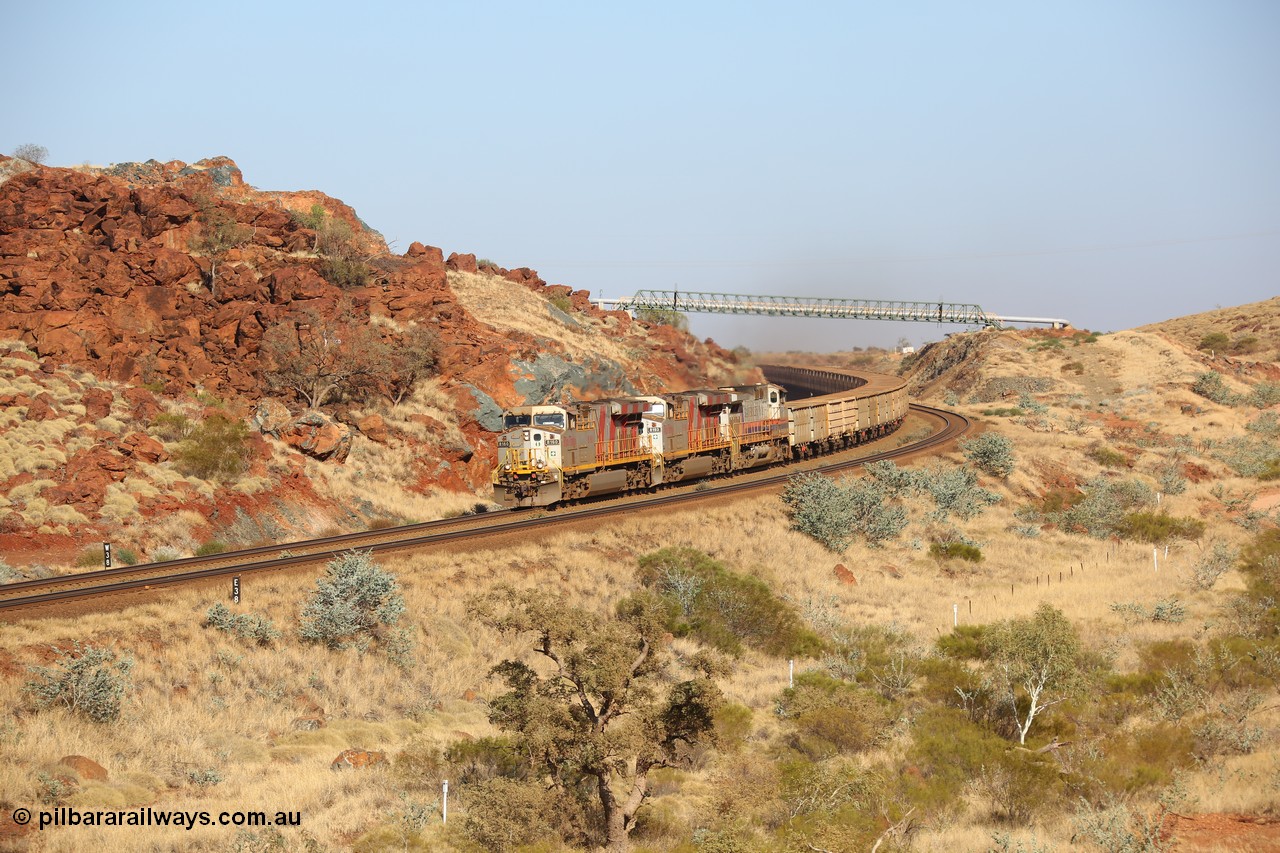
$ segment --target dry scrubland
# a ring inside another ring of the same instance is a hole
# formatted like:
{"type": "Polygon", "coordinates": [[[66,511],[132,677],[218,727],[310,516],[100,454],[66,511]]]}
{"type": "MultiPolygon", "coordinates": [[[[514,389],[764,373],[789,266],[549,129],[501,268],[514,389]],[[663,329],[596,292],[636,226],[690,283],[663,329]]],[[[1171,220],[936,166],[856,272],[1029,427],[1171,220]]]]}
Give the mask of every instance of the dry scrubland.
{"type": "MultiPolygon", "coordinates": [[[[296,630],[309,579],[247,580],[240,612],[268,615],[284,636],[262,647],[201,625],[224,590],[176,593],[153,605],[77,619],[0,626],[0,704],[18,711],[0,719],[0,802],[7,808],[48,800],[77,806],[301,810],[302,831],[60,829],[9,841],[41,850],[131,849],[180,850],[268,849],[473,850],[471,797],[462,764],[440,765],[437,750],[500,733],[487,721],[487,703],[504,691],[488,669],[508,657],[531,659],[529,644],[499,635],[468,615],[465,600],[503,584],[557,592],[566,604],[605,614],[638,588],[637,558],[663,548],[697,548],[737,575],[758,578],[826,643],[795,663],[804,690],[861,697],[852,705],[880,722],[870,735],[822,727],[822,719],[847,719],[849,707],[832,707],[817,717],[785,715],[788,654],[767,654],[748,641],[718,683],[732,712],[718,718],[719,747],[695,750],[687,767],[653,773],[650,802],[632,839],[637,849],[654,851],[865,850],[893,823],[879,850],[1090,850],[1073,820],[1082,794],[1105,806],[1107,789],[1135,816],[1159,816],[1158,798],[1179,791],[1181,813],[1237,812],[1274,817],[1280,794],[1280,721],[1274,636],[1239,640],[1245,576],[1235,564],[1207,589],[1195,584],[1194,569],[1218,545],[1242,549],[1275,524],[1262,515],[1269,483],[1238,475],[1219,457],[1224,441],[1248,435],[1259,408],[1211,404],[1188,389],[1212,364],[1152,333],[1119,333],[1089,341],[1002,333],[988,336],[979,365],[949,369],[927,386],[925,396],[980,418],[985,428],[1012,440],[1019,464],[1007,480],[981,478],[1003,500],[971,520],[937,521],[923,496],[906,500],[910,526],[877,549],[858,542],[836,554],[793,529],[776,495],[700,507],[696,517],[639,514],[591,532],[564,532],[497,552],[422,555],[386,561],[403,586],[414,661],[401,669],[380,651],[333,651],[300,642],[296,630]],[[984,670],[981,626],[1033,616],[1044,603],[1062,612],[1080,638],[1082,669],[1104,673],[1037,719],[1031,729],[1025,753],[1005,730],[992,764],[946,788],[944,764],[971,760],[920,746],[942,726],[949,742],[977,744],[982,725],[998,727],[1003,711],[969,724],[949,683],[984,670]],[[100,643],[134,655],[133,691],[116,723],[92,723],[61,709],[35,711],[22,689],[26,665],[48,662],[48,644],[100,643]],[[1158,510],[1206,524],[1200,535],[1159,542],[1156,572],[1152,544],[1116,536],[1094,538],[1027,515],[1097,478],[1141,481],[1162,494],[1158,510]],[[328,764],[348,746],[387,752],[388,766],[333,772],[328,764]],[[106,781],[54,782],[73,773],[56,763],[70,753],[91,757],[110,771],[106,781]],[[1160,713],[1172,687],[1189,688],[1200,663],[1204,691],[1181,716],[1160,713]],[[930,544],[960,539],[980,547],[982,562],[935,558],[930,544]],[[434,811],[443,772],[454,778],[447,831],[434,811]],[[1181,622],[1149,619],[1155,605],[1175,600],[1184,610],[1181,622]],[[1215,741],[1193,732],[1204,720],[1224,722],[1232,731],[1215,741]],[[1205,663],[1209,652],[1251,663],[1205,663]],[[1204,408],[1196,418],[1181,413],[1183,403],[1204,408]],[[1250,743],[1223,746],[1247,729],[1250,743]]],[[[669,652],[684,663],[705,646],[695,633],[670,640],[669,652]]],[[[916,467],[956,467],[965,460],[958,451],[916,467]]],[[[1255,387],[1228,377],[1226,385],[1241,395],[1255,387]]],[[[569,849],[546,838],[526,850],[569,849]]],[[[1158,842],[1114,849],[1163,850],[1158,842]]]]}
{"type": "MultiPolygon", "coordinates": [[[[244,446],[245,468],[231,477],[193,473],[177,459],[194,428],[213,415],[240,416],[235,406],[207,395],[178,398],[158,397],[160,414],[152,420],[138,416],[122,398],[123,385],[78,371],[40,372],[41,361],[20,341],[0,341],[0,396],[21,395],[34,399],[48,393],[59,416],[39,420],[27,419],[27,405],[10,405],[0,411],[0,482],[21,476],[24,481],[0,495],[0,515],[12,512],[37,533],[91,541],[107,539],[121,546],[131,560],[153,561],[191,555],[202,547],[246,547],[292,531],[305,536],[350,529],[381,518],[401,523],[451,516],[474,507],[479,498],[438,488],[417,488],[412,474],[437,474],[442,463],[434,451],[470,448],[458,422],[457,411],[438,378],[422,381],[400,405],[371,404],[351,410],[351,419],[381,414],[392,437],[382,445],[354,430],[347,465],[325,464],[304,456],[272,437],[255,436],[244,446]],[[59,484],[52,478],[77,452],[116,444],[135,432],[146,435],[162,444],[167,458],[157,464],[139,460],[121,481],[108,483],[101,507],[80,509],[50,501],[45,493],[59,484]],[[109,390],[114,397],[109,415],[87,422],[82,398],[89,389],[109,390]],[[298,472],[304,473],[311,486],[301,494],[281,489],[298,472]],[[197,508],[172,510],[173,503],[197,508]]],[[[32,576],[81,571],[85,566],[59,553],[42,555],[23,571],[32,576]]],[[[91,554],[82,561],[94,567],[91,554]]]]}

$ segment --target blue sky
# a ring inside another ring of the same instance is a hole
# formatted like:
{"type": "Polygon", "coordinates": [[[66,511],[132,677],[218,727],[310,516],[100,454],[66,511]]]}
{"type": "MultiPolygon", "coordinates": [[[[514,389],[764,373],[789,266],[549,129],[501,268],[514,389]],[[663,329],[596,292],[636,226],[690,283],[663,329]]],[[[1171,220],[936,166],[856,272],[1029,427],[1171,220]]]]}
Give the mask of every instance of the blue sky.
{"type": "MultiPolygon", "coordinates": [[[[642,288],[971,302],[1001,314],[1065,317],[1086,328],[1112,330],[1277,295],[1280,287],[1280,4],[1272,0],[1128,0],[1057,2],[903,2],[576,4],[572,3],[24,3],[6,11],[9,108],[0,124],[0,151],[31,141],[48,147],[51,165],[231,156],[261,189],[320,189],[347,202],[402,252],[414,240],[541,271],[544,278],[615,298],[642,288]]],[[[692,316],[693,332],[757,349],[819,349],[935,339],[951,327],[692,316]]]]}

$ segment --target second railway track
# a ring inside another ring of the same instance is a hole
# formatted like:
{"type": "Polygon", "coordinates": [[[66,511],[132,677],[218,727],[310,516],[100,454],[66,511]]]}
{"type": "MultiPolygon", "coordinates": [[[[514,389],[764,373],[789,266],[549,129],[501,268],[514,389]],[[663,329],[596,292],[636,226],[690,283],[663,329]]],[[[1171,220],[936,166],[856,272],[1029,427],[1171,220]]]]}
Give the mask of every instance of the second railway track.
{"type": "MultiPolygon", "coordinates": [[[[185,584],[234,575],[285,570],[326,562],[340,552],[356,549],[384,552],[464,542],[556,525],[606,518],[616,514],[663,508],[772,488],[784,483],[798,468],[786,465],[780,474],[775,467],[764,476],[746,477],[701,491],[688,490],[636,499],[608,500],[598,505],[580,505],[546,514],[534,514],[518,510],[441,520],[400,527],[308,540],[138,566],[128,566],[0,585],[0,620],[58,615],[57,606],[66,602],[116,595],[134,591],[185,584]]],[[[925,439],[849,460],[835,461],[810,470],[832,473],[859,467],[869,462],[905,457],[925,452],[955,440],[969,428],[968,418],[953,412],[912,404],[912,413],[942,425],[925,439]]]]}

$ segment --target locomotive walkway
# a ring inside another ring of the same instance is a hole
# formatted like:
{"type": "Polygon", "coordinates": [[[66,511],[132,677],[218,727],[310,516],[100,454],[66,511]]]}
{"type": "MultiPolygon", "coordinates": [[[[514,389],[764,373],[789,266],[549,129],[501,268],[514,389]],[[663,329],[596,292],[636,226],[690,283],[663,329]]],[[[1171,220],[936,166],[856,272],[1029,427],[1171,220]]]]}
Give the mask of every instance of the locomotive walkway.
{"type": "Polygon", "coordinates": [[[686,313],[708,313],[945,323],[1000,328],[1013,323],[1044,325],[1054,328],[1066,328],[1071,325],[1066,319],[1010,316],[990,314],[979,305],[962,303],[779,296],[650,290],[639,290],[634,296],[615,300],[600,299],[595,303],[605,310],[659,310],[686,313]]]}

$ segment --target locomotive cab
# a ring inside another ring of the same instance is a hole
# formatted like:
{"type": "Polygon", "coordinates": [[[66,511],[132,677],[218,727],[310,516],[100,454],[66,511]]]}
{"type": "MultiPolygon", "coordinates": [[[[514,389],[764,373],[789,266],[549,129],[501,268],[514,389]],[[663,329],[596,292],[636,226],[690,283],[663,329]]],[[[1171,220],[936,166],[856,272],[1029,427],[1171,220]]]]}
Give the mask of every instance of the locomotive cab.
{"type": "Polygon", "coordinates": [[[562,407],[538,405],[511,408],[503,412],[504,429],[497,441],[498,463],[491,478],[496,492],[506,507],[526,507],[547,505],[559,500],[561,495],[561,469],[563,462],[563,435],[570,422],[570,413],[562,407]]]}

